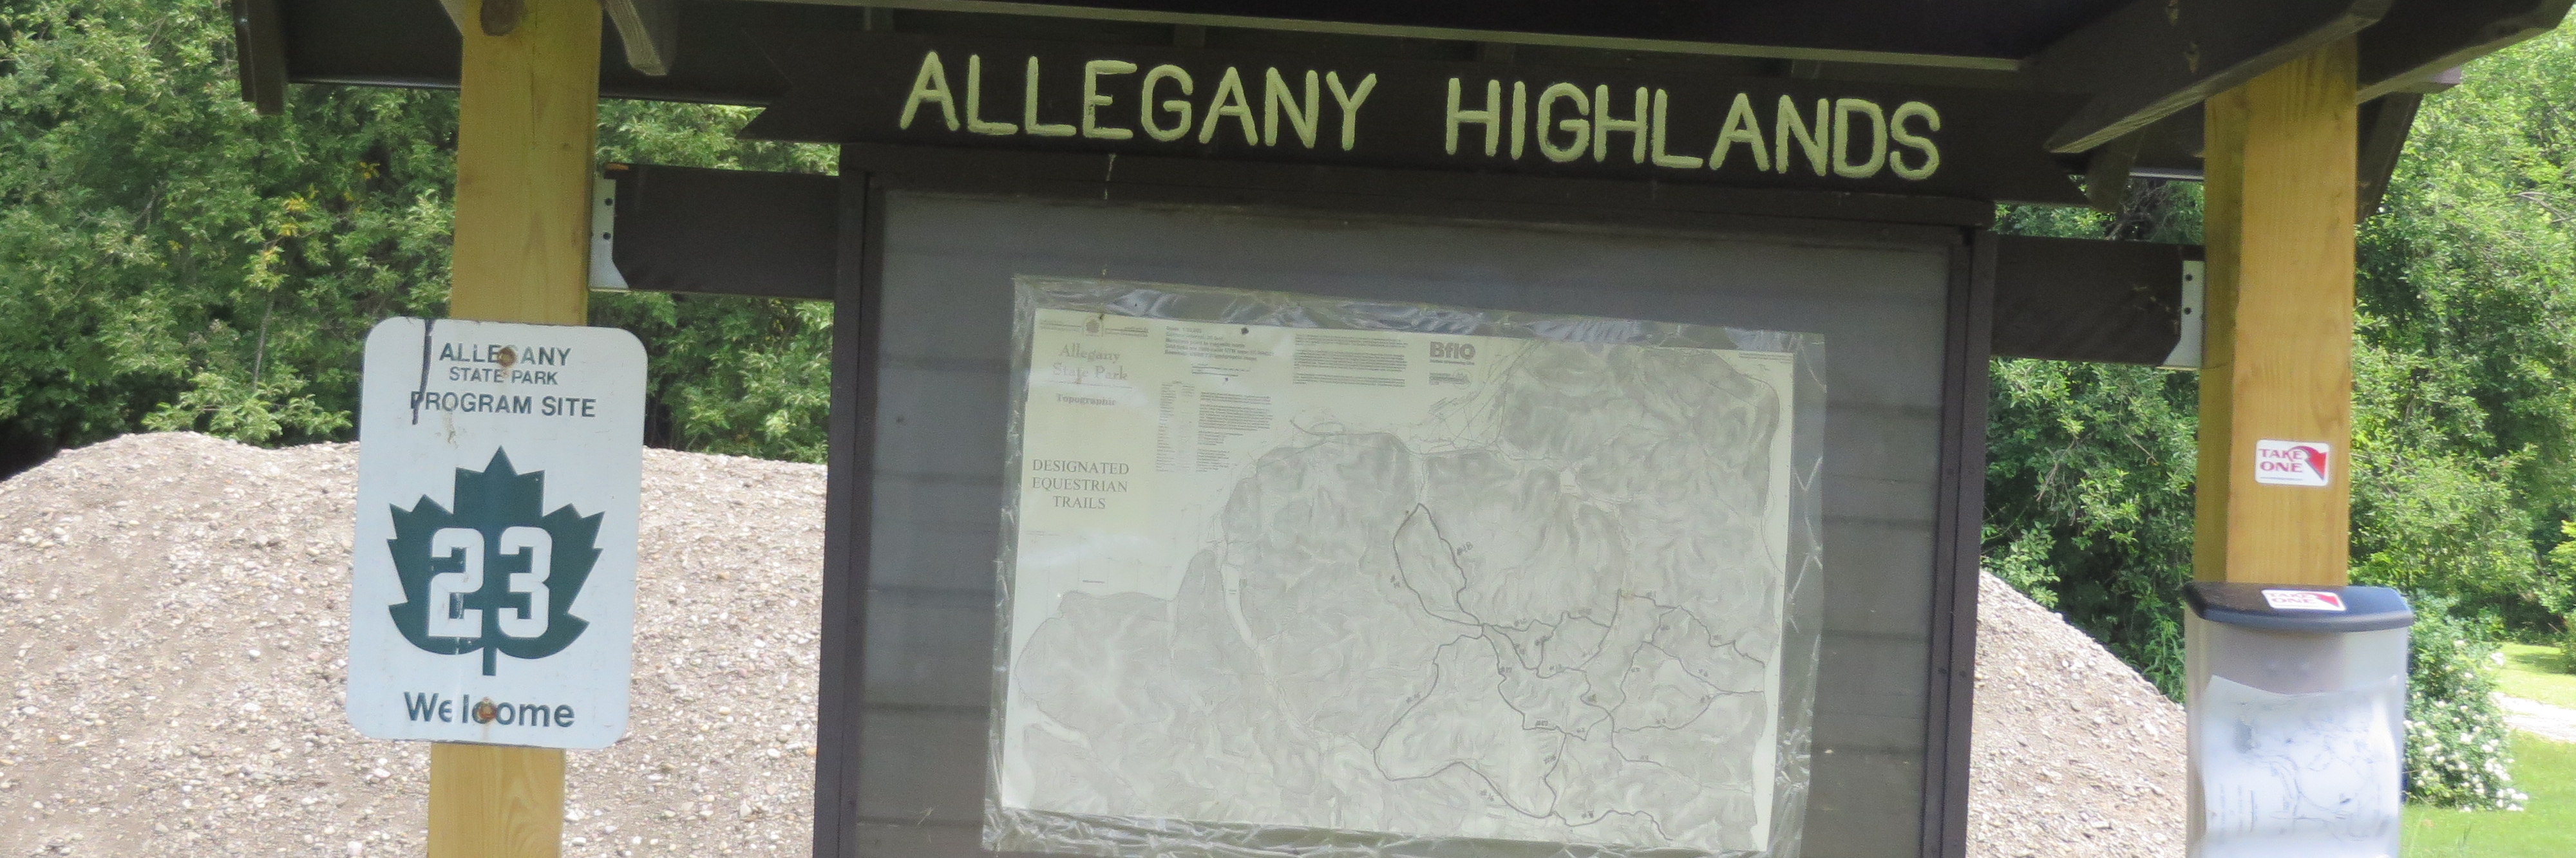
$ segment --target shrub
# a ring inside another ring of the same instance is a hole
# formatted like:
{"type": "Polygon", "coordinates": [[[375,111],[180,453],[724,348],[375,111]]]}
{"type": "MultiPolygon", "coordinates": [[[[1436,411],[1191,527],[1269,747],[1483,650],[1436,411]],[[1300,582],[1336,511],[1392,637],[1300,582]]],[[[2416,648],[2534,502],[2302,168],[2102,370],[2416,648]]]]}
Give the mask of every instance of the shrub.
{"type": "Polygon", "coordinates": [[[2409,800],[2440,807],[2520,810],[2529,796],[2512,786],[2507,724],[2494,698],[2503,657],[2491,634],[2481,625],[2449,616],[2451,600],[2427,597],[2417,600],[2418,621],[2413,628],[2406,734],[2406,790],[2409,800]]]}

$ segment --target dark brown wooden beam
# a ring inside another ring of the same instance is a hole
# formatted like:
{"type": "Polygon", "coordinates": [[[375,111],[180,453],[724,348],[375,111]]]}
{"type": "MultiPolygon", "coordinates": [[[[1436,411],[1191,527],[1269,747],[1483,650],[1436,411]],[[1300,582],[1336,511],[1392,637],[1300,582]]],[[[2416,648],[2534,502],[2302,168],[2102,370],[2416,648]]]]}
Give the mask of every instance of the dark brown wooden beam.
{"type": "Polygon", "coordinates": [[[2359,33],[2359,100],[2366,102],[2389,93],[2409,89],[2414,83],[2557,27],[2576,0],[2398,0],[2379,22],[2359,33]]]}
{"type": "MultiPolygon", "coordinates": [[[[638,290],[809,299],[832,299],[840,179],[828,176],[614,164],[608,173],[617,185],[613,260],[630,287],[638,290]]],[[[1996,239],[1994,351],[1997,356],[2159,365],[2173,353],[2184,321],[2183,261],[2199,259],[2198,247],[2139,242],[2000,236],[1996,239]]]]}
{"type": "Polygon", "coordinates": [[[2200,259],[2200,247],[2142,242],[2012,236],[1996,236],[1993,339],[1994,356],[2163,366],[2181,341],[2185,322],[2184,262],[2200,259]]]}
{"type": "Polygon", "coordinates": [[[2396,91],[2363,105],[2360,120],[2360,138],[2357,167],[2356,219],[2366,219],[2376,213],[2384,196],[2423,98],[2421,94],[2396,91]]]}
{"type": "Polygon", "coordinates": [[[616,183],[611,259],[627,286],[634,290],[807,299],[833,298],[839,180],[833,176],[640,165],[611,164],[606,174],[616,183]]]}
{"type": "Polygon", "coordinates": [[[2030,62],[2033,75],[2046,88],[2093,94],[2093,100],[2050,137],[2049,148],[2058,153],[2081,153],[2126,135],[2330,42],[2359,32],[2384,16],[2393,0],[2279,0],[2265,3],[2240,0],[2137,0],[2050,45],[2030,62]]]}
{"type": "Polygon", "coordinates": [[[233,0],[231,8],[236,40],[239,83],[242,98],[251,104],[261,116],[274,116],[283,114],[287,80],[286,39],[276,0],[233,0]]]}

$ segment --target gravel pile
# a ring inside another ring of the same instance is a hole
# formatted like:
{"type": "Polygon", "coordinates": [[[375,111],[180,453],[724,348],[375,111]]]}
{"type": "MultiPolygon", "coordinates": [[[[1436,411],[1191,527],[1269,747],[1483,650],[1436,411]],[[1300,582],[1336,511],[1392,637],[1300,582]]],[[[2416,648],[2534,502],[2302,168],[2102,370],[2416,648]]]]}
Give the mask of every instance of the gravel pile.
{"type": "MultiPolygon", "coordinates": [[[[353,444],[263,450],[188,433],[131,436],[64,454],[0,485],[0,657],[8,658],[0,721],[0,855],[419,855],[423,848],[428,746],[361,738],[341,715],[355,459],[353,444]]],[[[823,469],[741,458],[647,451],[632,726],[628,740],[606,751],[568,753],[565,855],[805,855],[809,845],[823,469]]]]}
{"type": "Polygon", "coordinates": [[[2185,838],[2185,722],[2182,709],[2085,634],[1990,575],[1981,573],[1968,838],[1971,858],[2088,858],[2092,856],[2182,856],[2185,838]]]}
{"type": "MultiPolygon", "coordinates": [[[[341,716],[355,448],[348,444],[265,450],[187,433],[135,435],[74,451],[0,484],[0,656],[9,659],[0,714],[0,855],[420,855],[424,835],[427,746],[363,739],[341,716]]],[[[569,752],[566,855],[804,855],[808,850],[823,470],[816,466],[649,450],[646,454],[633,720],[629,739],[604,752],[569,752]]],[[[1969,852],[1976,857],[2180,855],[2183,728],[2178,710],[2082,634],[1990,578],[1983,587],[1969,852]]]]}

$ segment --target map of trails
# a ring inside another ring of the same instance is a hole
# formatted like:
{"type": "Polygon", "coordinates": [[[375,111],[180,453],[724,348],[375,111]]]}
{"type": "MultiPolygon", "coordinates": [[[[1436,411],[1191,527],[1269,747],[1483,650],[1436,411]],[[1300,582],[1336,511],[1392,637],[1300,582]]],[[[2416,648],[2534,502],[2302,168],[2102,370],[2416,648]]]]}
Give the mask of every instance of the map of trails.
{"type": "Polygon", "coordinates": [[[2365,688],[2311,694],[2278,694],[2213,675],[2194,698],[2206,722],[2220,727],[2195,733],[2203,812],[2197,853],[2215,858],[2253,858],[2276,855],[2390,855],[2399,845],[2402,754],[2399,712],[2406,692],[2397,680],[2365,688]]]}
{"type": "Polygon", "coordinates": [[[1715,851],[1767,849],[1774,778],[1790,486],[1791,354],[1175,321],[1042,309],[1035,312],[1020,445],[1010,627],[995,799],[1002,808],[1149,819],[1715,851]]]}

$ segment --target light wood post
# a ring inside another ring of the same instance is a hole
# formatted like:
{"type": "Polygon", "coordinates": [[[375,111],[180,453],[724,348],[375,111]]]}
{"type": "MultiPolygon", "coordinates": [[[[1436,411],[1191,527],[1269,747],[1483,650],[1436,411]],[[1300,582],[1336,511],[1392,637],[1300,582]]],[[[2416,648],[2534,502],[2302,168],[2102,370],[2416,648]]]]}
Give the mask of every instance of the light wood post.
{"type": "Polygon", "coordinates": [[[431,787],[427,814],[429,858],[553,858],[560,855],[564,794],[564,754],[561,750],[434,742],[431,751],[431,787]]]}
{"type": "Polygon", "coordinates": [[[2347,575],[2352,374],[2355,173],[2357,156],[2356,49],[2347,37],[2208,100],[2205,149],[2206,339],[2201,379],[2194,564],[2199,579],[2342,585],[2347,575]],[[2264,484],[2256,481],[2255,450],[2263,439],[2330,444],[2329,485],[2319,487],[2264,484]]]}
{"type": "MultiPolygon", "coordinates": [[[[594,156],[602,12],[595,0],[479,0],[465,0],[450,314],[453,318],[576,325],[586,323],[589,199],[594,156]]],[[[440,743],[432,747],[427,849],[430,858],[553,858],[561,853],[565,761],[561,750],[440,743]]]]}
{"type": "Polygon", "coordinates": [[[486,12],[511,5],[521,10],[506,35],[489,36],[470,19],[465,33],[459,98],[458,163],[450,315],[456,318],[577,325],[586,323],[588,232],[595,146],[602,13],[597,0],[495,0],[487,11],[483,0],[470,0],[469,8],[488,27],[496,23],[486,12]]]}

